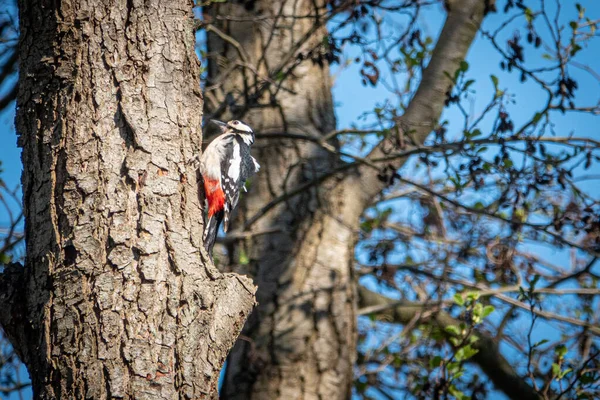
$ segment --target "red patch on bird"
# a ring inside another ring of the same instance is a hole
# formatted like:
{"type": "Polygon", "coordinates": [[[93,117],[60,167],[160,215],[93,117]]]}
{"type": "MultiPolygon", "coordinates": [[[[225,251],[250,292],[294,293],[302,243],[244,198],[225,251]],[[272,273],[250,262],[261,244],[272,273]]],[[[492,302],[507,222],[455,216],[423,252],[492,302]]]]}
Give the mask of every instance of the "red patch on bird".
{"type": "Polygon", "coordinates": [[[224,208],[225,199],[225,195],[220,185],[220,180],[205,179],[204,184],[205,194],[208,201],[209,207],[208,213],[209,217],[220,211],[224,208]]]}

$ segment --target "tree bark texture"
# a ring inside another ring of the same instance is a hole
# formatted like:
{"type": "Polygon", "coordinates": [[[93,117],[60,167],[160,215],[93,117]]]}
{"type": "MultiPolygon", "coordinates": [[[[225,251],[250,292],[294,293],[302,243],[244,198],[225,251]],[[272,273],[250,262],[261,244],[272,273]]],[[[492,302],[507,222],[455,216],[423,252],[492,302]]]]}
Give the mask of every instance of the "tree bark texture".
{"type": "MultiPolygon", "coordinates": [[[[259,289],[257,293],[258,306],[251,316],[243,333],[246,337],[238,341],[229,359],[222,399],[347,399],[350,394],[356,350],[356,310],[353,271],[355,231],[360,213],[352,199],[348,199],[340,182],[332,179],[327,185],[311,190],[278,205],[251,225],[253,231],[276,231],[238,243],[233,250],[233,265],[244,252],[250,261],[236,270],[252,274],[259,289]]],[[[245,88],[261,82],[262,78],[292,64],[299,53],[305,54],[321,42],[326,32],[323,26],[315,30],[314,19],[293,19],[285,16],[314,13],[313,2],[308,0],[275,2],[265,0],[243,5],[231,4],[215,6],[209,15],[219,32],[209,34],[209,55],[220,55],[209,67],[209,77],[223,84],[222,97],[233,99],[226,113],[207,107],[221,118],[243,117],[259,134],[289,133],[320,137],[336,127],[331,91],[332,85],[329,68],[307,61],[300,63],[284,79],[280,90],[272,86],[261,92],[252,91],[249,98],[244,93],[245,88]],[[261,17],[258,22],[231,22],[220,20],[214,16],[261,17]],[[303,47],[295,48],[297,41],[312,31],[312,37],[303,47]]],[[[253,147],[261,168],[240,207],[234,229],[250,228],[250,219],[270,202],[301,184],[310,181],[335,167],[338,159],[317,145],[285,139],[259,140],[253,147]]]]}
{"type": "Polygon", "coordinates": [[[27,255],[25,268],[11,266],[0,277],[0,322],[29,370],[36,399],[122,398],[135,399],[193,399],[214,397],[221,367],[254,303],[254,288],[249,279],[216,271],[202,249],[202,216],[195,171],[186,164],[200,149],[203,98],[200,91],[191,0],[103,0],[20,0],[20,72],[17,125],[24,166],[23,179],[27,255]]]}
{"type": "MultiPolygon", "coordinates": [[[[229,358],[223,397],[229,399],[345,399],[350,397],[356,348],[356,281],[353,276],[354,253],[360,216],[387,184],[376,178],[380,170],[366,164],[346,171],[343,175],[334,173],[339,164],[338,157],[310,142],[281,140],[259,141],[257,157],[263,168],[242,204],[237,225],[258,232],[276,232],[253,237],[235,247],[233,265],[242,251],[248,256],[248,264],[237,268],[253,275],[259,288],[257,295],[259,305],[246,324],[243,340],[239,340],[229,358]],[[286,196],[305,183],[326,176],[324,182],[295,196],[286,196]],[[265,213],[264,208],[281,199],[285,199],[265,213]]],[[[213,8],[210,22],[218,28],[210,33],[208,43],[210,56],[219,55],[209,66],[209,77],[222,84],[219,102],[208,99],[207,108],[217,116],[243,117],[261,134],[287,133],[318,138],[335,129],[329,69],[306,60],[326,35],[325,20],[310,18],[291,18],[287,16],[315,15],[319,1],[247,2],[243,5],[224,5],[213,8]],[[286,71],[282,82],[264,82],[265,76],[278,78],[279,71],[286,71]],[[301,46],[295,46],[307,34],[312,38],[301,46]],[[227,110],[217,106],[223,99],[227,100],[227,110]],[[251,16],[257,17],[254,22],[239,22],[251,16]],[[263,89],[246,91],[256,85],[263,89]],[[218,16],[233,16],[229,20],[218,16]]],[[[424,71],[421,84],[398,127],[420,144],[436,125],[444,105],[444,93],[452,83],[445,77],[444,70],[452,74],[464,59],[483,18],[484,2],[479,0],[449,2],[451,9],[430,63],[424,71]]],[[[386,156],[383,142],[370,154],[374,158],[386,156]]],[[[399,169],[406,160],[401,159],[392,163],[399,169]]]]}

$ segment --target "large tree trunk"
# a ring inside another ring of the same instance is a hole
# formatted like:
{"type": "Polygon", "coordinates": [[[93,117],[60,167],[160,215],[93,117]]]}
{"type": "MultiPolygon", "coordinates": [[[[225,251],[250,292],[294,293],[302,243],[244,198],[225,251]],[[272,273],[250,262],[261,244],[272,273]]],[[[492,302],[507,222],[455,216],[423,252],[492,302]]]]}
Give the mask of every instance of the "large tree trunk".
{"type": "MultiPolygon", "coordinates": [[[[290,141],[283,139],[261,141],[257,157],[264,168],[253,183],[253,187],[243,204],[238,223],[258,234],[234,247],[233,263],[239,259],[249,262],[237,269],[254,275],[258,289],[259,306],[246,325],[243,340],[238,341],[229,359],[223,396],[229,399],[345,399],[350,397],[353,365],[356,352],[356,283],[353,277],[354,249],[361,213],[387,185],[376,177],[380,169],[365,164],[346,172],[343,177],[336,176],[337,157],[309,141],[290,141]],[[327,179],[296,196],[288,195],[306,182],[329,175],[327,179]]],[[[276,2],[259,0],[215,7],[207,19],[215,28],[209,27],[209,56],[217,56],[209,67],[210,84],[218,88],[208,104],[208,109],[219,117],[244,117],[261,134],[275,135],[281,133],[318,138],[335,128],[329,68],[311,62],[326,34],[323,1],[295,0],[276,2]],[[310,40],[300,46],[295,45],[310,35],[310,40]],[[314,7],[321,7],[318,18],[314,7]]],[[[464,59],[483,17],[484,2],[479,0],[447,2],[451,9],[439,42],[413,101],[398,127],[412,133],[416,143],[422,142],[436,125],[444,105],[444,93],[450,84],[443,71],[455,71],[464,59]]],[[[382,146],[376,146],[372,154],[376,157],[382,146]]],[[[407,159],[403,159],[394,164],[398,169],[407,159]]]]}
{"type": "MultiPolygon", "coordinates": [[[[333,181],[326,185],[306,192],[278,205],[251,226],[254,232],[275,231],[269,234],[257,236],[233,247],[233,264],[246,254],[249,262],[237,269],[253,276],[258,287],[257,298],[259,305],[250,318],[243,333],[246,337],[238,341],[230,357],[222,397],[228,399],[346,399],[350,396],[356,341],[356,304],[352,271],[355,228],[362,210],[358,210],[356,200],[345,197],[342,186],[333,181]]],[[[243,95],[242,91],[258,82],[257,88],[266,84],[262,78],[297,60],[297,55],[321,43],[326,31],[322,26],[301,49],[295,48],[296,42],[314,27],[315,19],[297,19],[285,17],[314,13],[315,2],[307,0],[275,2],[266,0],[237,5],[228,4],[215,7],[207,17],[217,28],[209,31],[209,55],[220,55],[209,67],[210,84],[222,81],[222,97],[234,100],[227,111],[211,108],[220,118],[243,117],[258,133],[255,155],[262,167],[242,205],[234,228],[241,228],[269,202],[336,166],[336,158],[315,144],[281,139],[260,140],[260,135],[284,133],[320,137],[336,128],[331,91],[332,83],[329,68],[305,60],[286,76],[281,91],[272,85],[259,96],[243,95]],[[257,22],[237,22],[247,17],[256,17],[257,22]],[[249,64],[259,68],[245,68],[249,64]]]]}
{"type": "Polygon", "coordinates": [[[196,172],[185,163],[200,149],[202,101],[199,85],[199,66],[194,50],[192,0],[41,1],[21,0],[20,5],[21,39],[17,127],[23,152],[23,186],[26,221],[27,254],[25,269],[14,266],[0,276],[0,322],[28,367],[36,398],[126,398],[147,399],[204,398],[214,395],[221,366],[254,303],[254,288],[248,279],[216,272],[201,249],[202,222],[196,172]]]}

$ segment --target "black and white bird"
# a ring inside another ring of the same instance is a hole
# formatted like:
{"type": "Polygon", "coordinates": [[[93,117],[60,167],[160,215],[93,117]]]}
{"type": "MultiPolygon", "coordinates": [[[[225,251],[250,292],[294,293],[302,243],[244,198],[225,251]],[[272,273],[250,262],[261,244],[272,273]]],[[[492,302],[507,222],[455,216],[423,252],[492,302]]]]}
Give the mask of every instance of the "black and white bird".
{"type": "Polygon", "coordinates": [[[233,120],[226,123],[215,120],[210,120],[220,128],[221,134],[207,146],[200,159],[200,172],[203,178],[205,195],[208,203],[208,221],[205,226],[204,237],[204,246],[211,255],[221,221],[225,232],[228,230],[230,216],[237,205],[241,188],[246,192],[245,184],[246,180],[254,175],[260,168],[259,163],[250,155],[250,148],[255,139],[254,131],[246,124],[237,120],[233,120]]]}

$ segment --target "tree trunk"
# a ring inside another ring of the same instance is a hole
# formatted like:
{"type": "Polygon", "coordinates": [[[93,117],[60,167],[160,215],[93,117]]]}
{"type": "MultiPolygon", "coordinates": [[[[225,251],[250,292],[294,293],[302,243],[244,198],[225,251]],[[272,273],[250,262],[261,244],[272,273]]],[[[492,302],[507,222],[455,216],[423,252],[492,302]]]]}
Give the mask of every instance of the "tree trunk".
{"type": "MultiPolygon", "coordinates": [[[[326,34],[323,2],[309,0],[273,2],[246,1],[243,5],[219,5],[206,18],[214,26],[209,28],[209,56],[215,57],[209,67],[209,84],[218,88],[208,98],[207,108],[218,117],[243,117],[261,134],[282,135],[282,139],[259,142],[257,158],[263,166],[242,206],[237,227],[251,228],[255,235],[233,247],[233,264],[238,263],[237,269],[255,276],[259,306],[246,325],[243,340],[239,340],[229,358],[223,395],[226,399],[345,399],[350,397],[353,365],[356,352],[356,283],[353,277],[354,249],[361,213],[387,185],[377,178],[380,169],[364,164],[339,177],[335,172],[338,161],[336,156],[310,141],[290,141],[283,138],[286,134],[319,138],[335,129],[329,69],[309,60],[327,48],[321,45],[326,34]],[[292,197],[304,183],[325,177],[324,182],[292,197]],[[295,45],[310,35],[310,39],[301,46],[295,45]]],[[[439,42],[412,103],[399,128],[410,132],[416,129],[415,142],[422,142],[435,126],[444,104],[444,92],[451,83],[445,79],[444,71],[455,71],[467,52],[483,17],[484,2],[477,0],[449,2],[451,9],[439,42]]],[[[373,155],[381,151],[381,146],[376,146],[373,155]]],[[[405,160],[396,162],[398,169],[405,160]]]]}
{"type": "Polygon", "coordinates": [[[209,53],[217,58],[209,65],[209,83],[222,82],[222,98],[231,100],[228,110],[218,109],[219,99],[207,108],[221,118],[243,117],[259,133],[254,155],[262,166],[240,208],[234,230],[251,226],[254,232],[276,231],[237,243],[233,250],[233,263],[249,258],[237,270],[252,274],[258,287],[257,299],[259,304],[246,325],[243,340],[238,341],[229,359],[222,399],[310,399],[314,398],[345,399],[350,396],[356,341],[356,307],[352,270],[354,237],[359,215],[354,200],[344,197],[343,188],[334,181],[317,190],[311,190],[280,204],[254,223],[248,220],[272,200],[335,167],[337,158],[314,144],[286,139],[261,140],[259,136],[267,134],[299,134],[318,138],[336,128],[331,91],[332,85],[329,68],[310,61],[301,62],[282,82],[280,91],[273,85],[263,91],[254,89],[266,85],[262,79],[294,61],[300,53],[309,57],[308,50],[322,43],[326,30],[322,25],[302,49],[295,48],[296,41],[315,27],[314,19],[293,19],[285,16],[314,13],[314,1],[294,1],[274,2],[265,0],[238,5],[226,4],[215,7],[207,17],[217,29],[209,28],[209,53]],[[255,22],[238,22],[247,17],[256,17],[255,22]]]}
{"type": "Polygon", "coordinates": [[[195,47],[191,0],[52,1],[20,0],[21,43],[17,127],[23,152],[23,187],[26,222],[27,253],[25,269],[13,266],[0,275],[0,322],[30,371],[35,398],[129,398],[144,399],[205,398],[214,396],[222,364],[254,303],[254,287],[247,278],[217,273],[202,249],[202,221],[196,172],[185,163],[200,150],[202,97],[199,85],[199,67],[195,47]]]}

